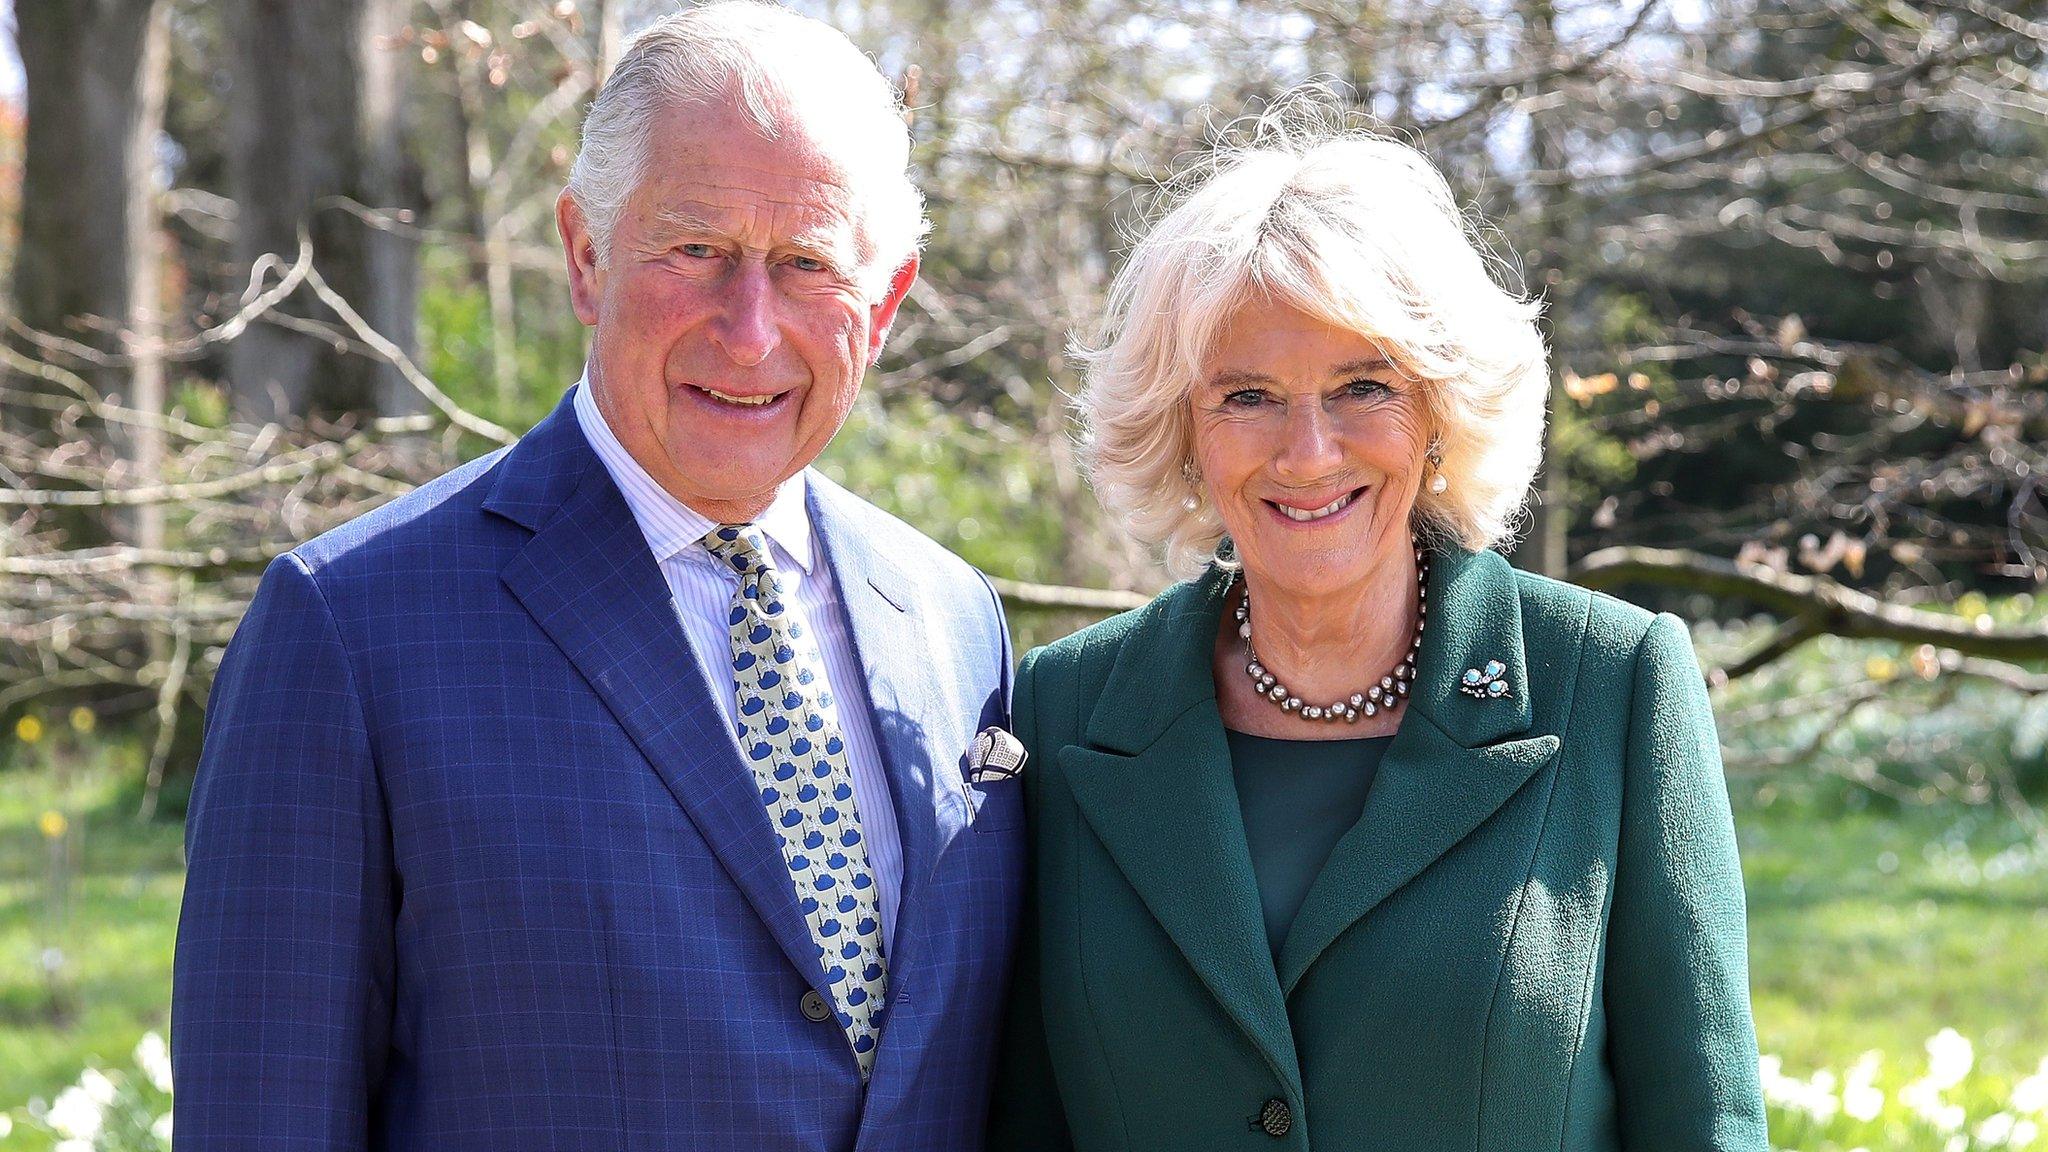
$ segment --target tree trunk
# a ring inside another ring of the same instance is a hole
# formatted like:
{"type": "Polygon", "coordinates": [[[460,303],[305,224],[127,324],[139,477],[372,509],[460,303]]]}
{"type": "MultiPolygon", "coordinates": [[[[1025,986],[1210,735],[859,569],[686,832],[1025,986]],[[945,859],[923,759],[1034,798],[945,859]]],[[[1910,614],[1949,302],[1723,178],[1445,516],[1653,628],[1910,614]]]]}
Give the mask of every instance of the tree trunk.
{"type": "MultiPolygon", "coordinates": [[[[1557,443],[1558,422],[1567,416],[1569,400],[1562,388],[1562,367],[1554,358],[1562,343],[1554,334],[1568,310],[1569,281],[1563,268],[1569,192],[1560,187],[1538,187],[1535,192],[1542,202],[1532,217],[1534,225],[1530,239],[1538,246],[1537,259],[1528,262],[1531,288],[1545,297],[1547,304],[1544,322],[1546,342],[1553,351],[1550,396],[1542,469],[1539,475],[1528,544],[1515,558],[1524,567],[1547,576],[1562,578],[1568,563],[1568,532],[1571,518],[1564,464],[1557,443]]],[[[1564,123],[1553,103],[1539,99],[1546,82],[1538,81],[1537,111],[1530,116],[1531,146],[1536,167],[1546,170],[1560,169],[1569,160],[1563,145],[1564,123]]],[[[1557,53],[1556,10],[1551,0],[1531,0],[1523,5],[1525,64],[1540,72],[1557,53]]]]}
{"type": "MultiPolygon", "coordinates": [[[[153,171],[155,151],[169,93],[169,21],[158,17],[148,24],[137,71],[138,130],[129,141],[129,167],[135,177],[127,205],[126,233],[132,252],[128,261],[130,298],[123,340],[131,365],[130,401],[137,410],[154,416],[166,411],[167,391],[163,344],[166,330],[163,290],[165,248],[153,171]]],[[[157,423],[137,424],[117,436],[117,445],[134,466],[136,484],[161,484],[166,445],[164,428],[157,423]]],[[[145,503],[133,509],[132,540],[143,549],[159,549],[165,546],[165,506],[145,503]]]]}
{"type": "MultiPolygon", "coordinates": [[[[14,315],[29,328],[75,340],[106,353],[120,351],[119,331],[129,324],[132,294],[141,257],[135,222],[152,216],[151,152],[161,121],[161,100],[150,101],[145,62],[153,26],[161,25],[165,0],[42,0],[17,5],[18,36],[27,100],[20,239],[13,272],[14,315]]],[[[125,371],[88,372],[106,395],[124,393],[125,371]]],[[[158,68],[164,63],[161,50],[153,54],[158,68]]]]}
{"type": "MultiPolygon", "coordinates": [[[[230,187],[238,207],[236,257],[244,274],[266,255],[291,262],[303,230],[313,244],[315,269],[369,324],[410,354],[415,342],[416,244],[405,228],[418,204],[417,179],[407,153],[402,115],[406,66],[378,41],[401,26],[409,6],[402,0],[233,0],[225,8],[234,55],[228,150],[230,187]]],[[[237,415],[256,421],[400,412],[418,405],[396,370],[355,344],[333,315],[302,291],[278,310],[312,325],[256,324],[235,341],[228,358],[237,415]]]]}
{"type": "MultiPolygon", "coordinates": [[[[13,317],[25,327],[110,356],[140,353],[151,364],[157,305],[155,146],[162,121],[167,55],[166,0],[40,0],[17,5],[18,43],[26,82],[27,116],[21,195],[21,230],[12,276],[13,317]]],[[[30,357],[59,365],[82,379],[98,398],[155,412],[162,408],[161,374],[72,356],[10,334],[9,341],[30,357]]],[[[50,409],[25,404],[9,406],[8,427],[30,435],[56,436],[50,409]]],[[[63,525],[78,546],[106,540],[112,527],[82,512],[63,525]]],[[[10,383],[32,394],[71,398],[72,389],[44,377],[17,373],[10,383]]],[[[149,458],[153,446],[144,441],[105,442],[99,446],[149,458]]]]}
{"type": "Polygon", "coordinates": [[[623,49],[625,0],[598,0],[598,10],[594,27],[596,41],[595,64],[592,92],[601,88],[615,66],[623,49]]]}

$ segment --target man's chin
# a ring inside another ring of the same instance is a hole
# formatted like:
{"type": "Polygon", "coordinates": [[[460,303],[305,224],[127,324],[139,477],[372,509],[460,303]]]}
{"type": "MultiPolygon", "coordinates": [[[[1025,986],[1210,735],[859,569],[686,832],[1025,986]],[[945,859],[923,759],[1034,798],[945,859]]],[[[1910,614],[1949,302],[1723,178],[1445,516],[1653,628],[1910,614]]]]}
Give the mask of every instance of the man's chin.
{"type": "Polygon", "coordinates": [[[786,461],[771,464],[758,461],[691,461],[688,467],[677,469],[685,483],[678,485],[665,485],[674,496],[695,510],[720,522],[731,523],[755,518],[771,503],[783,483],[802,468],[786,461]]]}

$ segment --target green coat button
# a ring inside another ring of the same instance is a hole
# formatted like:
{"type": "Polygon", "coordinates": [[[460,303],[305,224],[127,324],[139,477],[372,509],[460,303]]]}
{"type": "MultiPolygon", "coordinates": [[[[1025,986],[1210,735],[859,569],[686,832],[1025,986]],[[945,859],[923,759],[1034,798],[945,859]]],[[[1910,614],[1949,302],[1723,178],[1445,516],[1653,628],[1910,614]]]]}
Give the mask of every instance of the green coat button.
{"type": "Polygon", "coordinates": [[[1292,1128],[1292,1116],[1290,1106],[1281,1098],[1270,1098],[1262,1107],[1254,1125],[1268,1135],[1276,1139],[1285,1137],[1292,1128]]]}

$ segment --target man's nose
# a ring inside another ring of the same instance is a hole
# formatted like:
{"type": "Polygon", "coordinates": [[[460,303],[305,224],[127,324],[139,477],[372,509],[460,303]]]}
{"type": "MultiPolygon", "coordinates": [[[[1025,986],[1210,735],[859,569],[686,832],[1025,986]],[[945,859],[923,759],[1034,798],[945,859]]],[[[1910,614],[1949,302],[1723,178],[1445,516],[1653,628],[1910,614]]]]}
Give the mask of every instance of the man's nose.
{"type": "Polygon", "coordinates": [[[752,367],[765,361],[780,343],[771,278],[764,262],[741,260],[727,280],[725,298],[709,329],[711,338],[733,362],[743,367],[752,367]]]}
{"type": "Polygon", "coordinates": [[[1307,402],[1290,405],[1273,465],[1276,473],[1288,479],[1311,480],[1327,475],[1342,466],[1343,454],[1333,419],[1321,404],[1307,402]]]}

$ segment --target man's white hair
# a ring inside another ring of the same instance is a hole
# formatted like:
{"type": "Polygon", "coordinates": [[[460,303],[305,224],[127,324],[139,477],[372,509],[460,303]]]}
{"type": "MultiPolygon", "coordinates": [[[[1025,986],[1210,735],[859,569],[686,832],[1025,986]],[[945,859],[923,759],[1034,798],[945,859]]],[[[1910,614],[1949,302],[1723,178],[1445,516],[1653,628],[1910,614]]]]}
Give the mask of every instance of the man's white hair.
{"type": "Polygon", "coordinates": [[[1106,319],[1093,339],[1076,347],[1087,373],[1077,406],[1083,427],[1082,454],[1100,498],[1138,540],[1160,547],[1171,572],[1189,576],[1212,558],[1225,530],[1220,515],[1183,473],[1193,458],[1188,392],[1202,376],[1214,339],[1236,310],[1256,300],[1276,301],[1372,340],[1413,381],[1441,445],[1446,492],[1421,491],[1414,512],[1415,528],[1426,539],[1478,550],[1510,539],[1541,455],[1548,388],[1547,354],[1536,324],[1540,305],[1499,283],[1510,278],[1423,153],[1323,104],[1310,96],[1288,98],[1243,131],[1248,141],[1221,144],[1170,191],[1167,211],[1138,242],[1112,286],[1106,319]]]}
{"type": "Polygon", "coordinates": [[[892,274],[916,253],[927,229],[923,197],[909,176],[910,135],[897,92],[871,58],[830,25],[760,0],[722,0],[662,18],[634,37],[589,109],[567,187],[584,214],[600,263],[608,262],[611,239],[624,207],[648,169],[652,126],[660,112],[678,106],[726,104],[742,112],[770,139],[778,137],[791,116],[802,114],[813,137],[840,142],[835,154],[856,167],[848,174],[856,193],[860,251],[859,283],[871,300],[883,296],[892,274]]]}

